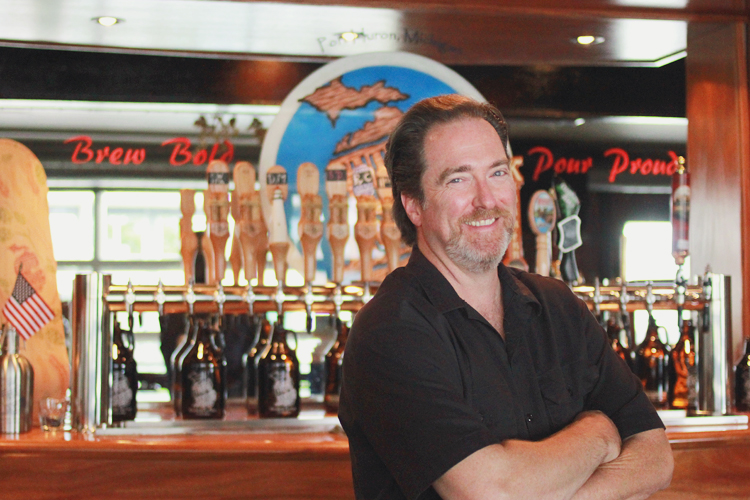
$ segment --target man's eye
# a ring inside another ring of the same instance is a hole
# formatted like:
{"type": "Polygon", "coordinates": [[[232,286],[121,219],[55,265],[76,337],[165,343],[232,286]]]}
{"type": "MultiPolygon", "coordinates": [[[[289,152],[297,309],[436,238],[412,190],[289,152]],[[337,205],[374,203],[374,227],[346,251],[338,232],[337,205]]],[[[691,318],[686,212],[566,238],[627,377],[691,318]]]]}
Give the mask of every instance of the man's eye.
{"type": "Polygon", "coordinates": [[[453,178],[448,181],[449,185],[451,183],[457,184],[455,183],[460,183],[462,179],[460,178],[453,178]]]}
{"type": "Polygon", "coordinates": [[[505,170],[497,170],[492,174],[495,176],[504,176],[508,174],[509,173],[505,170]]]}

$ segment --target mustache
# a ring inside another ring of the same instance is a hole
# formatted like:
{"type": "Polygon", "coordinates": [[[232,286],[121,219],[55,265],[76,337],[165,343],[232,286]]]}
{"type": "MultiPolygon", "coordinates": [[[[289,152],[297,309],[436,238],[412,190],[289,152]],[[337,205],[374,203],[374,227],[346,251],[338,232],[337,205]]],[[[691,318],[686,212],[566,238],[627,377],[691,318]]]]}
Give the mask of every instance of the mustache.
{"type": "Polygon", "coordinates": [[[509,210],[497,206],[496,208],[490,209],[479,208],[470,214],[464,216],[459,219],[459,223],[463,224],[473,222],[489,219],[507,219],[514,220],[514,214],[509,210]]]}

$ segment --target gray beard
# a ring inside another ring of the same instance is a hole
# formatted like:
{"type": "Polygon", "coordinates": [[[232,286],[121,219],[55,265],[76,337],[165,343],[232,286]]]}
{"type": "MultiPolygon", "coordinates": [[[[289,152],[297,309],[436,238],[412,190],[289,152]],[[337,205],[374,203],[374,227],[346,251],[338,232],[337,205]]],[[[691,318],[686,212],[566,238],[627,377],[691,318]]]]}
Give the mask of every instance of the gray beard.
{"type": "Polygon", "coordinates": [[[505,226],[504,230],[497,241],[490,242],[491,247],[486,249],[477,248],[477,245],[470,242],[463,238],[460,230],[453,233],[446,245],[446,253],[451,260],[456,264],[474,274],[482,274],[496,268],[502,260],[512,237],[514,227],[514,218],[511,213],[502,217],[505,226]]]}

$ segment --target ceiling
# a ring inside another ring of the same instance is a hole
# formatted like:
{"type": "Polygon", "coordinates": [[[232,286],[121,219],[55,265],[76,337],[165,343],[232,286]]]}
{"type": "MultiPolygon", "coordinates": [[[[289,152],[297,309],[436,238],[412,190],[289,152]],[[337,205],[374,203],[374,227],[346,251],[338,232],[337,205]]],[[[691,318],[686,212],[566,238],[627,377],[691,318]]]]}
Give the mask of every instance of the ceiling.
{"type": "Polygon", "coordinates": [[[686,48],[687,23],[691,20],[740,20],[746,18],[745,8],[730,0],[586,0],[575,2],[557,2],[550,0],[509,1],[477,0],[470,2],[416,0],[401,2],[350,1],[281,3],[249,1],[170,0],[3,0],[0,22],[0,44],[15,46],[41,46],[82,50],[132,51],[177,54],[199,54],[220,57],[280,57],[295,60],[326,59],[367,52],[403,50],[421,54],[447,64],[569,64],[658,65],[679,56],[686,48]],[[585,47],[571,42],[576,36],[586,34],[604,37],[604,43],[585,47]],[[104,27],[91,20],[104,15],[117,17],[123,21],[111,27],[104,27]],[[360,38],[347,42],[340,38],[341,32],[357,32],[360,38]]]}
{"type": "MultiPolygon", "coordinates": [[[[377,2],[346,0],[334,2],[311,1],[282,3],[249,1],[173,0],[0,0],[0,47],[43,48],[68,51],[176,55],[224,59],[274,60],[285,62],[324,61],[365,52],[402,50],[424,55],[448,65],[479,66],[625,66],[658,67],[686,55],[688,23],[694,22],[747,22],[749,12],[743,0],[581,0],[573,3],[554,0],[475,0],[471,2],[419,0],[377,2]],[[603,37],[605,42],[584,47],[572,42],[576,36],[585,34],[603,37]],[[108,28],[98,24],[92,19],[105,15],[118,17],[122,22],[108,28]],[[339,36],[350,30],[360,37],[347,43],[339,36]]],[[[64,102],[5,101],[0,118],[0,130],[28,133],[61,133],[83,122],[95,128],[98,123],[111,132],[160,134],[189,128],[200,114],[224,112],[261,117],[265,124],[275,113],[276,107],[236,107],[232,112],[223,107],[131,105],[125,107],[98,103],[79,103],[70,110],[64,102]]],[[[677,142],[685,141],[687,125],[685,119],[587,118],[586,122],[544,118],[510,120],[514,135],[542,137],[546,134],[586,140],[604,137],[636,137],[677,142]]]]}

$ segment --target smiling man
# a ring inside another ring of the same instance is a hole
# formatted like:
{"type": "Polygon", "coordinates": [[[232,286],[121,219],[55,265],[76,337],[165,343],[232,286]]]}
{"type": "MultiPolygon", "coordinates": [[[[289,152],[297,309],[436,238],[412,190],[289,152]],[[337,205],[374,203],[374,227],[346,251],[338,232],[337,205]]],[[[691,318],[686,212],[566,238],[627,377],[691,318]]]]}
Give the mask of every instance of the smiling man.
{"type": "Polygon", "coordinates": [[[393,212],[406,243],[414,246],[408,265],[388,275],[373,299],[357,314],[347,342],[339,417],[349,439],[356,498],[361,499],[569,499],[641,499],[670,484],[673,465],[671,450],[661,422],[637,380],[610,347],[605,334],[586,307],[562,282],[504,267],[500,262],[511,238],[515,218],[516,186],[509,169],[507,126],[496,108],[453,94],[421,101],[406,113],[390,137],[386,157],[395,200],[393,212]]]}

